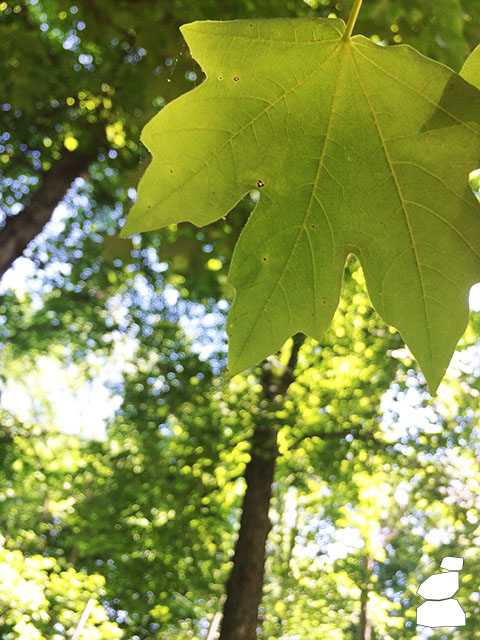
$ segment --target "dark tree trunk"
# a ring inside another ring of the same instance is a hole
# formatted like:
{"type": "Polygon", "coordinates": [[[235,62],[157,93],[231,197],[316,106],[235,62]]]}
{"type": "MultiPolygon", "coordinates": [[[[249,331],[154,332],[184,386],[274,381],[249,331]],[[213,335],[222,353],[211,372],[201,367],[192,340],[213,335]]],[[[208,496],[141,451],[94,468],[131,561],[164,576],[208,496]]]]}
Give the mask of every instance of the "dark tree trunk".
{"type": "Polygon", "coordinates": [[[91,162],[95,156],[76,151],[72,152],[65,151],[60,159],[51,170],[44,174],[43,181],[29,202],[18,215],[7,216],[6,222],[0,233],[0,278],[16,259],[21,256],[27,246],[43,229],[45,225],[51,218],[54,209],[62,200],[75,178],[85,175],[91,162]]]}
{"type": "Polygon", "coordinates": [[[265,544],[271,525],[268,515],[277,449],[276,430],[271,426],[256,429],[253,439],[251,457],[246,469],[245,478],[247,485],[243,505],[239,535],[235,551],[233,568],[227,584],[227,596],[220,636],[220,640],[254,640],[256,635],[258,608],[262,598],[265,557],[265,544]]]}
{"type": "Polygon", "coordinates": [[[372,626],[368,609],[368,596],[371,585],[371,577],[373,570],[373,558],[369,555],[364,558],[365,580],[361,587],[360,608],[360,618],[358,632],[358,640],[371,640],[372,636],[372,626]]]}
{"type": "Polygon", "coordinates": [[[257,423],[251,443],[250,460],[246,467],[245,478],[247,486],[244,498],[238,539],[236,545],[232,571],[226,586],[226,596],[219,640],[255,640],[259,608],[262,599],[265,564],[265,544],[271,525],[268,515],[277,453],[277,426],[269,414],[268,408],[273,409],[280,402],[295,378],[294,372],[300,347],[304,339],[303,334],[297,334],[294,338],[293,346],[288,365],[280,378],[274,379],[269,364],[264,365],[263,385],[264,396],[269,406],[257,416],[257,423]]]}

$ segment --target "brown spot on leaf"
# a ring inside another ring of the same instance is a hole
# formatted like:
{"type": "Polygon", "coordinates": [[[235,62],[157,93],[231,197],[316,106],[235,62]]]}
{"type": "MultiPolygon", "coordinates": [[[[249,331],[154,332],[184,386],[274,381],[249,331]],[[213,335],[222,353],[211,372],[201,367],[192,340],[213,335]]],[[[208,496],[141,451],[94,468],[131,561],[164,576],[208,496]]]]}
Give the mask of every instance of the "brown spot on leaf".
{"type": "Polygon", "coordinates": [[[322,300],[323,305],[324,304],[326,304],[326,302],[327,302],[325,298],[322,300]]]}
{"type": "Polygon", "coordinates": [[[170,169],[170,173],[173,174],[174,173],[174,169],[170,169]]]}
{"type": "Polygon", "coordinates": [[[262,180],[260,179],[258,179],[257,182],[257,187],[260,188],[264,187],[264,184],[262,180]]]}
{"type": "Polygon", "coordinates": [[[233,78],[234,82],[238,82],[239,81],[239,77],[236,76],[233,78]]]}

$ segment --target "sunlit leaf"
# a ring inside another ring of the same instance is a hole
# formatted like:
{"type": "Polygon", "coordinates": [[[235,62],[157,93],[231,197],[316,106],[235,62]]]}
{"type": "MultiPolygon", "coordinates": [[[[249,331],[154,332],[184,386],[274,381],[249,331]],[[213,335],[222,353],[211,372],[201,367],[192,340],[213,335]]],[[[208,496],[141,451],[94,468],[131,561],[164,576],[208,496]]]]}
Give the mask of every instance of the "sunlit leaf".
{"type": "Polygon", "coordinates": [[[384,321],[398,328],[421,367],[433,394],[468,321],[468,294],[470,286],[480,279],[480,210],[468,183],[469,172],[477,168],[480,157],[480,92],[448,68],[421,55],[409,46],[379,47],[361,35],[343,40],[344,24],[341,20],[312,19],[220,22],[196,22],[181,27],[192,53],[207,74],[205,83],[171,103],[146,125],[141,138],[154,157],[139,186],[138,198],[122,231],[122,237],[188,219],[201,227],[225,215],[249,190],[258,189],[261,197],[236,246],[229,275],[237,293],[228,321],[230,374],[239,373],[279,349],[287,338],[299,330],[320,340],[338,305],[345,260],[349,252],[359,256],[371,301],[384,321]]]}

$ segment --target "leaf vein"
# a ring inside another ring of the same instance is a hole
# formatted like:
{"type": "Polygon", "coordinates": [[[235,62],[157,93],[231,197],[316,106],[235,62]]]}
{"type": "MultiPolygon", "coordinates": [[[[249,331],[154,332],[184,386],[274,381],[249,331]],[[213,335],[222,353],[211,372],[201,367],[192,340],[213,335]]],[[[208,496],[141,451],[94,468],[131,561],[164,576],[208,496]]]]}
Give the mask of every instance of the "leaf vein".
{"type": "MultiPolygon", "coordinates": [[[[360,74],[357,63],[351,50],[352,63],[355,69],[360,86],[370,109],[379,136],[384,150],[385,157],[389,166],[399,199],[402,205],[402,208],[413,248],[419,281],[422,292],[422,300],[427,327],[429,330],[431,326],[428,309],[426,302],[426,290],[417,249],[411,224],[405,200],[389,153],[377,115],[360,74]]],[[[431,362],[433,362],[433,347],[431,341],[430,331],[427,329],[427,337],[431,362]]],[[[361,53],[362,57],[366,57],[361,53]]]]}
{"type": "Polygon", "coordinates": [[[406,87],[418,95],[451,118],[453,120],[476,135],[480,135],[480,131],[468,126],[467,124],[455,116],[446,109],[414,87],[405,82],[399,78],[390,73],[383,67],[378,64],[359,50],[357,45],[356,49],[357,53],[384,73],[385,75],[406,87]]]}

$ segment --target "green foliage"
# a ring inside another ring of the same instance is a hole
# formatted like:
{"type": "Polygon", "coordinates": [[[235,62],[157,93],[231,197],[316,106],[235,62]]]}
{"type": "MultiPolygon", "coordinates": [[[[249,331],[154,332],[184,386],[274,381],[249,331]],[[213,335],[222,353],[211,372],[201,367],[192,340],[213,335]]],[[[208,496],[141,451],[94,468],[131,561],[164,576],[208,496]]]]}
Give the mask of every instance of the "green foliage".
{"type": "Polygon", "coordinates": [[[345,41],[343,22],[331,20],[266,21],[200,22],[181,27],[188,44],[208,76],[204,84],[163,109],[145,128],[141,138],[154,157],[141,182],[138,198],[120,235],[150,230],[186,219],[201,226],[222,217],[250,190],[259,187],[261,197],[237,244],[229,275],[237,294],[228,321],[230,375],[237,374],[279,349],[287,338],[299,330],[320,340],[338,304],[345,257],[353,251],[363,266],[370,298],[383,320],[398,328],[420,365],[434,394],[467,323],[467,292],[480,276],[477,235],[478,205],[468,186],[467,174],[476,168],[480,150],[480,94],[452,71],[405,46],[379,47],[360,35],[345,41]]]}
{"type": "Polygon", "coordinates": [[[95,603],[84,628],[84,633],[93,640],[112,640],[122,638],[123,633],[116,623],[109,621],[107,613],[98,601],[105,593],[103,576],[96,574],[89,575],[70,569],[62,571],[55,558],[41,555],[24,556],[20,550],[9,550],[5,545],[5,538],[0,535],[0,632],[3,640],[60,640],[71,636],[89,599],[94,597],[95,603]]]}
{"type": "MultiPolygon", "coordinates": [[[[289,360],[290,340],[275,357],[226,383],[216,377],[225,366],[224,334],[220,331],[233,290],[226,280],[235,244],[256,201],[268,193],[268,185],[252,190],[229,215],[201,228],[187,222],[121,240],[115,234],[133,198],[130,192],[148,160],[138,140],[140,128],[167,103],[202,81],[202,71],[190,57],[177,26],[191,20],[348,16],[351,1],[246,0],[81,2],[0,2],[0,76],[2,107],[0,198],[6,216],[18,213],[57,162],[67,140],[91,154],[90,169],[67,196],[68,216],[32,244],[26,254],[33,277],[0,297],[1,388],[3,404],[11,381],[22,383],[18,415],[0,410],[0,529],[6,540],[0,560],[12,583],[4,582],[1,591],[2,640],[28,637],[28,631],[52,640],[70,634],[89,596],[97,602],[85,637],[115,637],[172,640],[205,636],[209,621],[219,609],[239,521],[249,443],[255,425],[267,419],[279,432],[280,455],[277,463],[260,640],[292,637],[345,640],[357,637],[361,589],[369,586],[374,638],[416,638],[414,619],[419,578],[437,570],[442,553],[466,557],[459,595],[469,624],[451,635],[466,640],[478,635],[480,615],[475,569],[479,562],[480,502],[477,479],[479,396],[478,356],[479,314],[473,313],[461,347],[472,366],[451,367],[432,402],[397,331],[385,325],[370,305],[356,260],[348,260],[340,304],[324,337],[305,341],[288,395],[272,407],[263,396],[265,373],[281,374],[289,360]],[[107,425],[108,440],[97,441],[59,433],[51,402],[55,381],[42,373],[46,357],[63,369],[75,390],[100,378],[100,368],[89,365],[96,358],[104,358],[105,369],[115,365],[122,380],[110,384],[110,394],[123,402],[107,425]],[[27,596],[20,602],[9,586],[24,580],[41,605],[34,611],[27,596]],[[335,562],[331,545],[350,534],[366,547],[349,545],[335,562]],[[176,306],[166,302],[165,291],[174,287],[179,297],[176,306]],[[193,352],[206,345],[210,355],[202,361],[193,352]],[[367,570],[367,550],[376,558],[371,576],[367,570]],[[196,333],[194,348],[178,324],[180,319],[190,336],[196,333]],[[408,409],[417,402],[429,420],[408,409]],[[12,631],[19,618],[30,627],[12,631]],[[66,632],[52,628],[61,617],[66,632]],[[115,622],[120,609],[128,614],[115,622]]],[[[479,0],[398,0],[365,0],[356,30],[387,46],[404,42],[457,70],[480,40],[479,0]]],[[[300,78],[305,61],[299,55],[294,71],[300,78]]],[[[478,85],[472,65],[469,83],[478,85]]]]}

